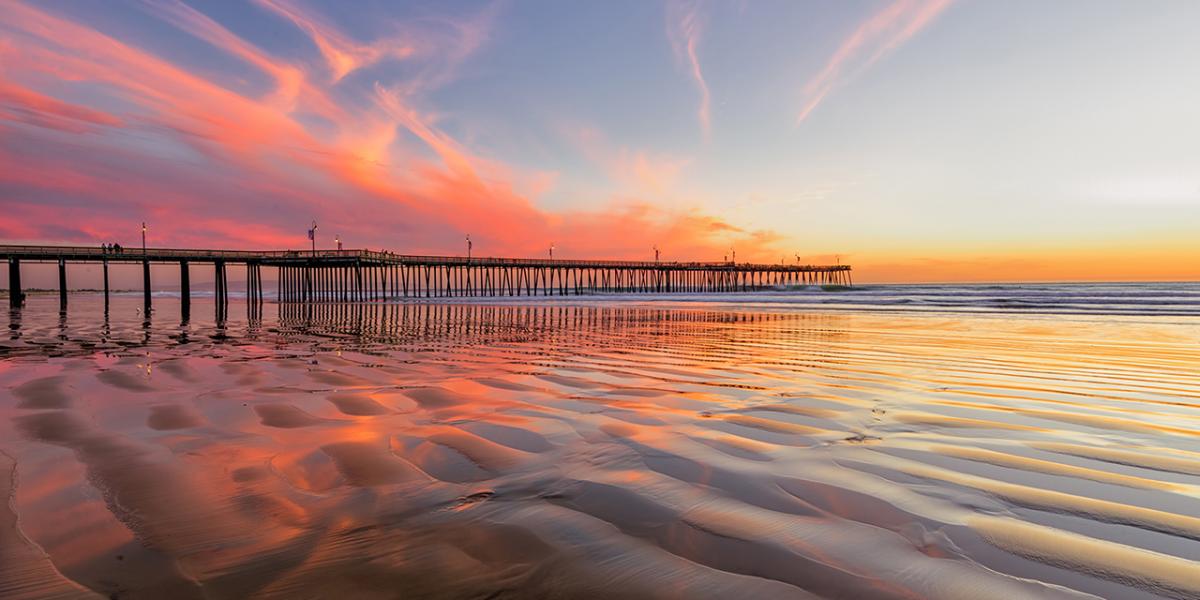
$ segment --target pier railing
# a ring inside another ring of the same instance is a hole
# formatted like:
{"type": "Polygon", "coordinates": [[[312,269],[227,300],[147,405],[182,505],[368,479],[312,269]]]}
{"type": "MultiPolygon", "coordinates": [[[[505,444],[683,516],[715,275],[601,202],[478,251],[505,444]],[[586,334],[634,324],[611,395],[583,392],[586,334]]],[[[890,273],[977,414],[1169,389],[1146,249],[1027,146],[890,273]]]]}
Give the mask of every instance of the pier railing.
{"type": "Polygon", "coordinates": [[[61,259],[70,262],[177,262],[182,261],[239,263],[256,262],[266,265],[327,260],[372,263],[497,266],[700,269],[724,268],[775,271],[850,270],[850,265],[777,264],[724,261],[627,261],[621,260],[479,257],[400,254],[390,252],[359,249],[275,250],[220,250],[204,249],[123,247],[120,251],[87,246],[0,245],[0,259],[17,259],[33,262],[56,262],[61,259]]]}

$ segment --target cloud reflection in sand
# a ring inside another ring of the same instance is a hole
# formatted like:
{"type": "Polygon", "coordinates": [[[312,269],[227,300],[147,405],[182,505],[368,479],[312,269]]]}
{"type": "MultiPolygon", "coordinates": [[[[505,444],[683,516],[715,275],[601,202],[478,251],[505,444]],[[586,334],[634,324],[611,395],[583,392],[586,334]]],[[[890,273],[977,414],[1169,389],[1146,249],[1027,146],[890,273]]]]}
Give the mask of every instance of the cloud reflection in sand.
{"type": "MultiPolygon", "coordinates": [[[[88,593],[126,597],[471,596],[824,597],[962,598],[1200,596],[1200,531],[1198,490],[1200,361],[1193,324],[1151,319],[1002,319],[988,316],[754,311],[727,305],[643,306],[390,305],[268,308],[265,320],[177,323],[167,301],[149,321],[103,316],[81,301],[64,321],[31,305],[0,346],[0,467],[13,499],[0,520],[0,596],[21,598],[88,593]]],[[[132,315],[118,299],[111,315],[132,315]]]]}

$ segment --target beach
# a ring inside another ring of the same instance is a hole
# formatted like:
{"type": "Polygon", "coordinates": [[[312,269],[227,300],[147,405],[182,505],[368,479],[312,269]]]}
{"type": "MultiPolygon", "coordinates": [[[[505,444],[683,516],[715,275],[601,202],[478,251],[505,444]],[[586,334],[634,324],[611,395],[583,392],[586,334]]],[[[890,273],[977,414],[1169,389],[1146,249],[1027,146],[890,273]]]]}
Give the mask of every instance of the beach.
{"type": "Polygon", "coordinates": [[[136,296],[74,295],[64,316],[52,297],[31,297],[0,341],[0,480],[9,501],[0,508],[0,598],[582,598],[1198,598],[1200,594],[1200,329],[1196,285],[1158,288],[1133,285],[1017,293],[998,289],[868,289],[863,295],[774,293],[667,299],[573,299],[443,303],[265,304],[260,318],[249,319],[242,299],[231,302],[228,321],[215,321],[211,299],[194,299],[189,321],[181,322],[177,297],[158,297],[148,318],[136,296]]]}

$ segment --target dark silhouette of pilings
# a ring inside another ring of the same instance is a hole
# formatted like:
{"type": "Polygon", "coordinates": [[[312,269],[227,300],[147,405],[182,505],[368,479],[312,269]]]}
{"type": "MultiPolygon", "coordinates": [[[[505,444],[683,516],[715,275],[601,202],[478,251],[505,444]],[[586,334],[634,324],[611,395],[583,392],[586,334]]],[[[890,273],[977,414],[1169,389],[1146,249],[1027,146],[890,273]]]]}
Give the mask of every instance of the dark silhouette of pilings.
{"type": "Polygon", "coordinates": [[[11,306],[21,305],[20,261],[55,262],[59,265],[60,303],[66,309],[66,263],[71,262],[100,262],[104,264],[106,306],[108,297],[107,267],[110,262],[142,263],[144,304],[148,311],[152,303],[151,262],[179,264],[182,311],[190,309],[190,263],[213,263],[217,310],[221,312],[228,303],[227,263],[246,265],[248,305],[257,306],[263,300],[261,267],[277,268],[277,298],[282,302],[357,302],[417,298],[479,297],[547,297],[593,294],[742,292],[814,285],[852,286],[850,265],[773,265],[725,262],[660,262],[474,258],[400,255],[362,250],[320,250],[313,252],[149,249],[131,253],[91,247],[0,246],[0,256],[9,260],[11,306]]]}
{"type": "Polygon", "coordinates": [[[280,266],[278,297],[282,302],[354,302],[416,298],[493,297],[540,297],[594,294],[743,292],[811,285],[851,285],[850,266],[785,266],[720,263],[689,263],[633,264],[621,266],[593,266],[563,261],[559,264],[511,265],[489,263],[485,258],[476,263],[442,264],[400,259],[376,262],[354,261],[347,264],[312,262],[280,266]]]}
{"type": "Polygon", "coordinates": [[[151,283],[150,262],[147,258],[142,261],[143,269],[143,288],[144,306],[147,313],[148,313],[152,305],[151,296],[152,292],[151,283]]]}
{"type": "Polygon", "coordinates": [[[20,272],[20,260],[14,257],[8,258],[9,274],[10,308],[19,308],[23,303],[24,299],[24,295],[22,291],[20,272]]]}
{"type": "Polygon", "coordinates": [[[190,270],[188,261],[180,260],[180,291],[181,313],[184,319],[188,318],[190,314],[190,302],[191,298],[190,285],[190,270]]]}
{"type": "Polygon", "coordinates": [[[247,289],[246,293],[248,317],[253,320],[262,318],[262,306],[263,300],[261,270],[261,265],[256,262],[251,262],[246,264],[247,276],[247,289]]]}
{"type": "Polygon", "coordinates": [[[103,259],[102,263],[103,279],[104,302],[106,314],[109,304],[110,291],[109,278],[109,262],[103,259]]]}
{"type": "Polygon", "coordinates": [[[227,271],[225,262],[221,260],[217,260],[214,264],[214,293],[215,301],[218,306],[218,311],[220,311],[220,307],[228,303],[228,288],[227,271]]]}
{"type": "Polygon", "coordinates": [[[60,311],[65,311],[67,308],[67,292],[66,269],[66,264],[64,259],[60,259],[58,263],[59,297],[60,295],[60,311]]]}

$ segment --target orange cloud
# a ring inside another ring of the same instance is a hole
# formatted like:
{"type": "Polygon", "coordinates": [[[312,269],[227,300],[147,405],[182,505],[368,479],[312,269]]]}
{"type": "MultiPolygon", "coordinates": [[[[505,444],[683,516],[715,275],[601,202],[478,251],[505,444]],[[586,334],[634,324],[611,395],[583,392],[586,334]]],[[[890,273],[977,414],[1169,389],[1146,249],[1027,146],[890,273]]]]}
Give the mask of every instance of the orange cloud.
{"type": "Polygon", "coordinates": [[[673,187],[681,172],[690,163],[690,159],[648,154],[644,151],[631,151],[626,149],[621,151],[617,159],[614,170],[619,179],[633,183],[638,188],[657,195],[665,194],[673,187]]]}
{"type": "MultiPolygon", "coordinates": [[[[11,123],[2,133],[13,142],[0,153],[0,191],[7,212],[0,224],[7,240],[130,243],[131,224],[149,220],[159,245],[300,247],[309,219],[319,219],[322,232],[337,233],[350,245],[414,252],[445,252],[448,239],[457,247],[462,234],[470,232],[480,254],[541,255],[549,242],[558,242],[562,256],[643,257],[655,243],[676,259],[713,257],[733,242],[750,248],[770,241],[770,234],[742,231],[720,219],[690,210],[672,211],[637,202],[550,213],[517,190],[524,181],[541,190],[554,178],[543,173],[527,174],[476,153],[438,126],[437,112],[424,108],[423,94],[486,38],[487,15],[460,24],[441,19],[439,35],[414,36],[414,53],[369,50],[323,21],[281,0],[262,0],[323,42],[334,72],[341,76],[387,56],[436,57],[409,79],[377,84],[349,110],[332,100],[331,89],[289,62],[272,57],[191,7],[173,2],[151,5],[151,14],[272,76],[276,88],[264,98],[253,98],[100,31],[21,2],[0,0],[6,17],[0,24],[0,49],[6,63],[0,91],[0,117],[11,123]],[[100,109],[61,101],[33,88],[47,81],[69,91],[81,83],[123,106],[120,119],[100,109]],[[318,111],[329,121],[316,128],[293,114],[295,105],[318,111]]],[[[630,151],[613,166],[644,187],[667,189],[687,162],[630,151]]]]}
{"type": "Polygon", "coordinates": [[[797,118],[797,123],[803,122],[837,86],[843,83],[850,77],[866,69],[911,38],[949,7],[953,0],[894,0],[880,11],[868,17],[842,42],[822,70],[803,86],[804,103],[797,118]]]}
{"type": "Polygon", "coordinates": [[[15,2],[6,4],[5,28],[16,29],[40,43],[23,45],[9,69],[53,76],[63,80],[106,84],[124,100],[148,111],[142,119],[156,120],[183,133],[224,145],[228,149],[238,149],[246,159],[263,146],[290,144],[299,147],[312,146],[312,140],[305,130],[272,105],[251,100],[155,57],[94,30],[15,2]]]}
{"type": "Polygon", "coordinates": [[[637,193],[647,193],[659,198],[669,194],[682,173],[692,162],[692,158],[656,153],[644,149],[618,148],[613,146],[602,133],[591,127],[565,128],[565,136],[587,159],[603,169],[614,182],[633,189],[637,193]]]}
{"type": "Polygon", "coordinates": [[[448,168],[460,177],[474,180],[477,176],[471,160],[453,139],[432,127],[418,112],[404,105],[395,92],[376,83],[375,90],[378,103],[388,115],[435,151],[448,168]]]}

